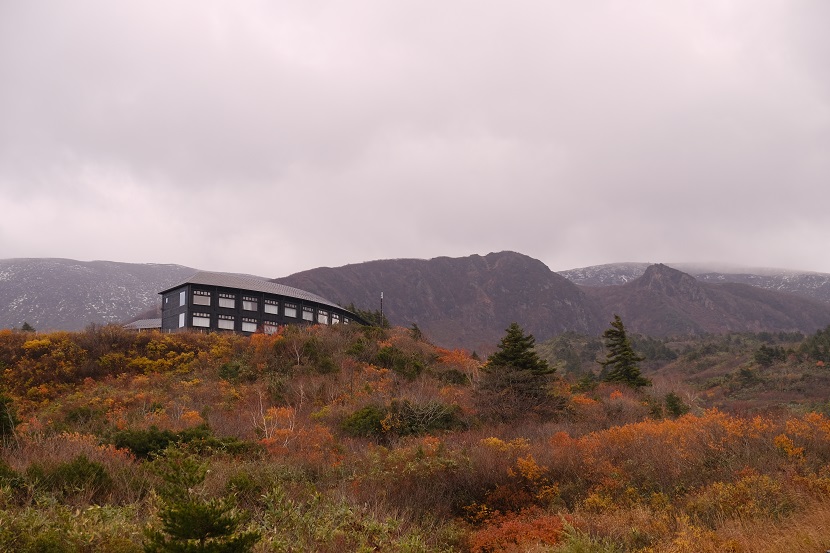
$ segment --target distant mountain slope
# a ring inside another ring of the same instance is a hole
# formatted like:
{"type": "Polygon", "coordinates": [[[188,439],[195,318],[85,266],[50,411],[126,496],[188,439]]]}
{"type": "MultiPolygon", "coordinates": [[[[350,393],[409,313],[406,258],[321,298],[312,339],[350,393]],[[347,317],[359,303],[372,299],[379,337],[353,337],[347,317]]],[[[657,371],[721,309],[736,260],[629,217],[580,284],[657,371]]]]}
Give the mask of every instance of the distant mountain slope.
{"type": "Polygon", "coordinates": [[[790,293],[830,304],[830,274],[821,273],[793,272],[779,271],[771,274],[739,273],[720,273],[714,272],[700,273],[693,275],[699,280],[710,283],[723,283],[728,282],[745,284],[769,290],[790,293]]]}
{"type": "MultiPolygon", "coordinates": [[[[809,333],[830,324],[830,305],[777,290],[797,288],[803,295],[824,293],[827,275],[800,273],[774,273],[731,275],[702,272],[698,278],[663,265],[645,267],[637,276],[641,264],[604,265],[601,271],[583,269],[580,278],[600,282],[624,282],[613,286],[579,286],[530,257],[512,251],[454,258],[384,260],[301,272],[275,281],[315,293],[343,305],[353,302],[362,309],[378,309],[381,291],[385,293],[384,310],[393,324],[408,326],[416,322],[426,335],[438,345],[466,348],[484,353],[492,351],[509,323],[516,321],[541,341],[566,331],[600,335],[615,313],[619,313],[632,332],[657,335],[758,331],[798,330],[809,333]],[[729,278],[764,284],[761,288],[740,282],[728,282],[729,278]]],[[[191,276],[197,270],[177,265],[115,263],[103,261],[83,262],[64,259],[0,259],[0,328],[20,327],[25,320],[39,330],[80,330],[90,323],[102,324],[155,316],[159,303],[157,292],[191,276]]]]}
{"type": "Polygon", "coordinates": [[[649,263],[640,263],[631,262],[627,263],[617,263],[592,266],[564,271],[557,272],[575,284],[586,286],[608,286],[625,284],[641,277],[650,265],[649,263]]]}
{"type": "Polygon", "coordinates": [[[576,285],[552,271],[540,261],[514,252],[501,252],[460,258],[441,257],[429,260],[407,259],[373,261],[336,268],[322,268],[306,271],[275,280],[279,282],[313,292],[345,305],[352,302],[362,309],[379,309],[380,293],[384,292],[384,312],[393,324],[408,326],[415,322],[429,338],[441,345],[460,346],[479,351],[491,350],[504,333],[504,329],[513,321],[518,321],[527,331],[544,338],[569,330],[590,333],[598,332],[601,324],[590,302],[576,285]]]}
{"type": "Polygon", "coordinates": [[[39,330],[81,330],[90,323],[102,324],[123,321],[159,306],[158,291],[194,274],[195,269],[178,265],[121,263],[104,261],[84,262],[66,259],[41,258],[37,259],[0,259],[0,328],[20,327],[24,320],[39,330]]]}
{"type": "Polygon", "coordinates": [[[830,306],[791,294],[774,291],[739,283],[714,284],[703,282],[690,275],[664,265],[649,266],[641,277],[623,285],[583,287],[586,294],[596,302],[601,312],[619,314],[632,331],[653,336],[735,332],[792,331],[813,332],[830,324],[830,306]]]}
{"type": "MultiPolygon", "coordinates": [[[[830,304],[830,274],[776,269],[759,268],[717,267],[705,264],[672,263],[666,265],[689,274],[703,282],[712,283],[724,283],[729,282],[745,284],[769,290],[791,293],[830,304]]],[[[577,285],[594,286],[604,286],[624,284],[642,276],[651,264],[645,263],[615,263],[568,270],[558,272],[577,285]]]]}
{"type": "Polygon", "coordinates": [[[425,260],[405,259],[376,261],[335,268],[313,269],[275,280],[316,293],[342,304],[354,303],[361,308],[378,309],[381,290],[385,293],[384,311],[392,323],[407,326],[415,322],[435,343],[485,351],[492,350],[508,324],[515,320],[541,341],[568,330],[592,334],[602,333],[615,313],[620,314],[630,331],[658,336],[745,331],[794,331],[811,332],[830,324],[830,307],[810,299],[738,283],[707,283],[665,265],[641,266],[633,263],[602,267],[603,271],[583,272],[582,277],[597,282],[625,282],[614,286],[575,286],[560,275],[552,272],[540,261],[512,252],[503,252],[480,256],[425,260]]]}

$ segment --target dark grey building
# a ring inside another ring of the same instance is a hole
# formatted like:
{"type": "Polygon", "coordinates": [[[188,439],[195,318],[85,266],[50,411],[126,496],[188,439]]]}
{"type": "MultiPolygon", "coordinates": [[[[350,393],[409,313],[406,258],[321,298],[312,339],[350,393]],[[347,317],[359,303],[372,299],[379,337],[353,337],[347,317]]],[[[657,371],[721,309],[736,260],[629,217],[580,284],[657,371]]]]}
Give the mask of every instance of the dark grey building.
{"type": "Polygon", "coordinates": [[[360,317],[321,297],[305,291],[259,278],[203,271],[195,274],[185,281],[161,292],[162,300],[161,331],[173,331],[181,329],[226,330],[244,333],[262,332],[269,333],[276,332],[279,326],[290,324],[367,324],[360,317]]]}

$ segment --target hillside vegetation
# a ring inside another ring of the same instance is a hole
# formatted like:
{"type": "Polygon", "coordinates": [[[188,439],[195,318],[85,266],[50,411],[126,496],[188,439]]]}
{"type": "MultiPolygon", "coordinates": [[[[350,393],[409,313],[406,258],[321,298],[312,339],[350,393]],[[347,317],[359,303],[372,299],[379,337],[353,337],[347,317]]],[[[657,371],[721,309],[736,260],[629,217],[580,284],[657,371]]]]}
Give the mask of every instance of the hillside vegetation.
{"type": "Polygon", "coordinates": [[[797,335],[745,335],[682,343],[638,338],[631,342],[646,358],[642,367],[654,384],[640,391],[597,381],[595,360],[604,356],[603,344],[573,334],[536,348],[551,364],[537,364],[530,380],[495,379],[494,370],[465,352],[434,347],[415,329],[352,326],[287,328],[275,335],[129,333],[113,326],[58,333],[0,331],[0,436],[0,551],[173,551],[173,541],[195,523],[194,513],[223,524],[205,543],[226,538],[242,550],[265,551],[619,552],[818,551],[830,548],[830,423],[823,402],[802,398],[783,408],[755,400],[767,391],[825,383],[830,329],[805,338],[797,335]],[[169,521],[189,521],[177,529],[169,521]]]}

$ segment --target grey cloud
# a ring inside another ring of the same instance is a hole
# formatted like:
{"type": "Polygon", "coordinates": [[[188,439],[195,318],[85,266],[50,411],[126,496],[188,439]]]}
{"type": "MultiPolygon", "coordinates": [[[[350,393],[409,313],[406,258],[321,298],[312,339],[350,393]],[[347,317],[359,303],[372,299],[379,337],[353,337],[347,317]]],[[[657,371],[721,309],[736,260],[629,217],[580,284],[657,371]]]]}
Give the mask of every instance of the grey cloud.
{"type": "Polygon", "coordinates": [[[278,275],[319,265],[334,265],[382,257],[461,255],[511,248],[538,257],[556,269],[623,260],[678,261],[717,260],[830,271],[828,263],[814,255],[830,228],[821,206],[827,204],[830,142],[827,4],[807,1],[553,2],[504,3],[452,2],[146,2],[125,4],[91,0],[71,3],[20,0],[0,6],[0,78],[9,85],[0,88],[0,208],[16,215],[0,222],[0,246],[7,256],[39,255],[180,263],[214,269],[278,275]],[[144,227],[140,238],[100,230],[120,222],[144,227]],[[39,232],[24,233],[26,221],[38,220],[39,232]],[[63,225],[59,242],[53,239],[58,222],[63,225]]]}

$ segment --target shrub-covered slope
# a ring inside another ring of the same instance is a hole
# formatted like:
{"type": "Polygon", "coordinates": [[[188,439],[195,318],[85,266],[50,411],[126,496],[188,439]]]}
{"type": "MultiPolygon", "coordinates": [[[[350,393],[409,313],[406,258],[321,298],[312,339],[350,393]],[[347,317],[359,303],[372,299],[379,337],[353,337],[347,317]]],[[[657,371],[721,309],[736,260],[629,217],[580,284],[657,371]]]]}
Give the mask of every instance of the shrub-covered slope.
{"type": "MultiPolygon", "coordinates": [[[[355,327],[290,327],[275,335],[128,333],[116,327],[93,328],[81,333],[0,332],[0,370],[2,374],[2,446],[0,460],[0,551],[142,551],[145,544],[168,544],[171,550],[184,533],[164,526],[169,517],[198,512],[228,521],[215,541],[236,539],[254,551],[471,551],[647,551],[654,552],[819,550],[830,542],[830,420],[818,412],[755,414],[745,417],[706,408],[706,397],[690,398],[652,368],[655,385],[643,392],[606,384],[581,385],[555,376],[539,381],[540,393],[556,399],[554,410],[493,414],[488,393],[510,393],[509,383],[499,389],[482,388],[482,363],[462,351],[436,348],[409,330],[355,327]]],[[[804,357],[784,362],[814,366],[826,346],[823,335],[815,335],[793,350],[804,357]]],[[[751,360],[771,370],[781,362],[777,348],[751,360]]]]}

